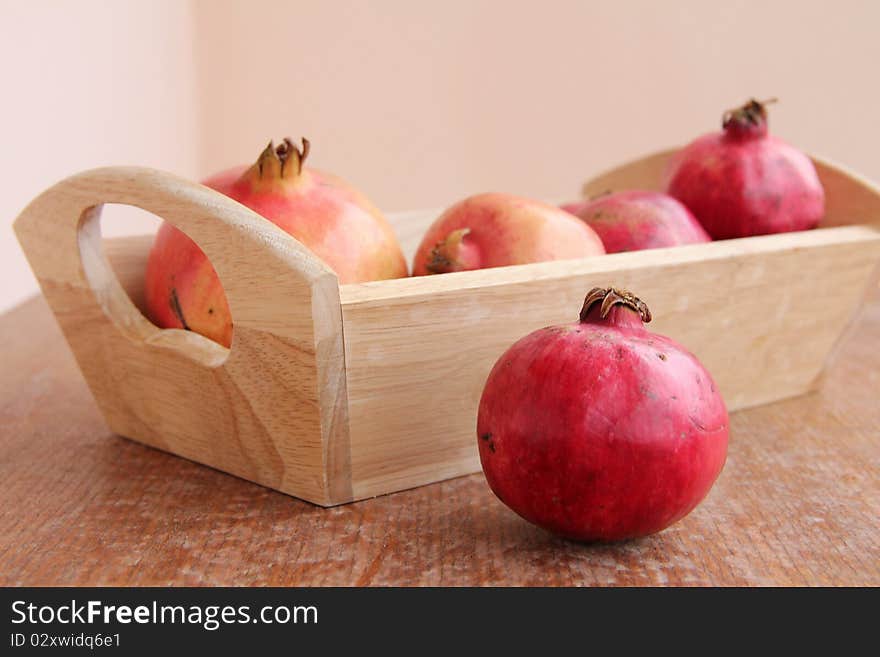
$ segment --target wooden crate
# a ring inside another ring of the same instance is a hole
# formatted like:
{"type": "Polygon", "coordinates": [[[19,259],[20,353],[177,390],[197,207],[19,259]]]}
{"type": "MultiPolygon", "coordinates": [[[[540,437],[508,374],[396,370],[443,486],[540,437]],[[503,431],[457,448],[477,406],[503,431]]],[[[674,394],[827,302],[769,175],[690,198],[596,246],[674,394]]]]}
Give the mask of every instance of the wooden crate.
{"type": "MultiPolygon", "coordinates": [[[[815,161],[827,195],[827,216],[820,230],[471,272],[340,286],[333,272],[297,241],[246,208],[205,187],[159,171],[137,168],[106,168],[78,174],[50,188],[27,207],[14,225],[22,246],[108,424],[113,432],[321,505],[332,505],[412,487],[479,470],[475,433],[476,410],[483,383],[494,361],[515,340],[538,327],[576,320],[585,294],[591,287],[614,285],[632,290],[648,303],[655,317],[651,329],[673,337],[695,352],[715,377],[731,411],[815,390],[827,361],[858,308],[880,262],[880,190],[837,166],[815,161]],[[235,324],[233,344],[228,350],[192,332],[158,329],[141,314],[142,278],[151,236],[102,241],[99,216],[102,203],[132,204],[158,215],[188,233],[210,257],[225,287],[235,324]]],[[[660,187],[668,151],[613,170],[585,185],[588,193],[612,189],[660,187]]],[[[405,249],[410,255],[435,213],[406,213],[392,218],[405,249]]]]}

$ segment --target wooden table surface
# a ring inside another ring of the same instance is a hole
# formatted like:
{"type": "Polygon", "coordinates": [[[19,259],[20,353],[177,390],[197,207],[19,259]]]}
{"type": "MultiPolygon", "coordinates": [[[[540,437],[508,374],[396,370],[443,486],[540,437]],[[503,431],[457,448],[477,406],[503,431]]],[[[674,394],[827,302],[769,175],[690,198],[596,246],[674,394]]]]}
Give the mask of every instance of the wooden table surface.
{"type": "Polygon", "coordinates": [[[820,393],[734,414],[728,463],[704,504],[677,525],[650,538],[614,545],[582,545],[555,538],[520,519],[494,497],[479,474],[333,509],[323,509],[110,434],[42,298],[33,299],[0,317],[0,585],[16,585],[880,585],[880,294],[874,294],[854,332],[848,337],[820,393]]]}

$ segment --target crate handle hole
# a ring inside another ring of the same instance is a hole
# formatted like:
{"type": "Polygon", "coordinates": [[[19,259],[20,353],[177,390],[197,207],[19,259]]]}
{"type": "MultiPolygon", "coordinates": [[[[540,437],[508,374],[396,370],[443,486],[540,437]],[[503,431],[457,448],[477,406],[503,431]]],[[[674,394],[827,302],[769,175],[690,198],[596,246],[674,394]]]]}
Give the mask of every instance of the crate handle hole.
{"type": "MultiPolygon", "coordinates": [[[[208,367],[219,367],[226,359],[230,351],[226,346],[201,334],[190,323],[197,324],[202,318],[187,319],[184,309],[188,292],[169,291],[167,312],[150,313],[146,280],[147,259],[156,233],[165,221],[156,215],[133,205],[107,203],[90,207],[83,212],[79,222],[78,241],[83,270],[97,301],[122,334],[129,339],[174,350],[208,367]],[[108,243],[104,236],[124,238],[108,243]],[[177,328],[164,328],[160,326],[173,326],[177,328]]],[[[222,325],[222,312],[228,318],[229,308],[221,283],[217,282],[212,294],[219,308],[206,316],[217,315],[214,327],[222,325]]],[[[197,260],[205,256],[193,242],[186,245],[192,250],[179,254],[182,259],[197,260]]],[[[161,309],[161,291],[155,291],[152,305],[161,309]]],[[[231,344],[232,330],[231,325],[225,333],[231,344]]],[[[213,269],[206,257],[203,266],[213,269]]],[[[214,334],[220,336],[224,333],[215,330],[214,334]]]]}

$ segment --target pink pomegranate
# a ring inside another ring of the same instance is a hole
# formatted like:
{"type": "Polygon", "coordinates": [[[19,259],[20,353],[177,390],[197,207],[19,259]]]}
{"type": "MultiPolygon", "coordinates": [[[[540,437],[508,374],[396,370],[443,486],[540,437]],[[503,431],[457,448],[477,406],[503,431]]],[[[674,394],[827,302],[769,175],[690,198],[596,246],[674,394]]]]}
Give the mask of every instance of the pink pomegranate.
{"type": "MultiPolygon", "coordinates": [[[[270,143],[253,166],[229,170],[207,179],[204,184],[251,208],[299,240],[335,271],[341,283],[349,283],[407,276],[406,262],[392,229],[380,212],[359,193],[334,176],[302,167],[309,151],[309,142],[304,139],[301,151],[288,138],[276,148],[270,143]]],[[[162,224],[150,253],[146,273],[146,303],[151,320],[162,328],[183,328],[197,332],[226,346],[231,344],[232,320],[224,292],[214,269],[198,246],[184,234],[169,224],[162,224]]]]}
{"type": "Polygon", "coordinates": [[[671,166],[667,191],[686,205],[715,240],[811,229],[817,226],[824,213],[824,192],[813,164],[805,154],[781,140],[768,134],[766,104],[752,100],[740,108],[726,112],[723,118],[723,131],[701,136],[676,155],[671,166]]]}
{"type": "Polygon", "coordinates": [[[633,190],[604,195],[582,204],[571,204],[563,207],[583,220],[599,235],[607,252],[612,253],[708,242],[712,240],[687,207],[674,198],[661,192],[633,190]]]}
{"type": "Polygon", "coordinates": [[[465,199],[445,211],[430,227],[416,252],[412,275],[424,275],[566,259],[573,259],[605,253],[601,241],[594,231],[570,214],[556,207],[536,201],[500,193],[485,193],[465,199]]]}
{"type": "Polygon", "coordinates": [[[652,318],[646,304],[628,292],[595,287],[587,296],[578,323],[539,329],[516,342],[496,362],[485,385],[479,407],[477,428],[480,459],[489,485],[502,502],[528,520],[548,530],[573,539],[609,541],[643,536],[662,530],[688,514],[704,498],[721,471],[726,458],[729,425],[726,407],[711,377],[694,356],[670,339],[650,332],[643,325],[652,318]]]}

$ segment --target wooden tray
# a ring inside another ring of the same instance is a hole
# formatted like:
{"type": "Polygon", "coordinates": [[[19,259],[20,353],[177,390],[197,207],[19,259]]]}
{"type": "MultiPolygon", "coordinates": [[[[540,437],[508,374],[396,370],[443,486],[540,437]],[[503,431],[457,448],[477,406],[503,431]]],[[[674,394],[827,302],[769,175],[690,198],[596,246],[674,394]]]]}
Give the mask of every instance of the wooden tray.
{"type": "MultiPolygon", "coordinates": [[[[37,278],[106,420],[113,432],[324,506],[334,505],[478,471],[474,418],[483,383],[495,359],[515,340],[538,327],[576,320],[585,293],[596,285],[633,289],[653,309],[653,330],[673,337],[694,351],[716,378],[731,411],[815,390],[826,362],[859,307],[880,260],[880,190],[844,169],[816,160],[827,197],[827,217],[819,230],[566,261],[340,286],[333,272],[295,239],[241,205],[205,187],[160,171],[138,168],[107,168],[85,172],[58,183],[30,203],[14,226],[37,278]],[[230,350],[186,330],[159,330],[141,314],[142,278],[151,236],[101,241],[100,218],[102,203],[131,204],[161,216],[191,236],[209,256],[223,283],[236,327],[230,350]]],[[[587,194],[617,188],[659,188],[669,151],[615,169],[585,185],[587,194]]],[[[391,218],[409,256],[436,213],[406,213],[391,218]]]]}

